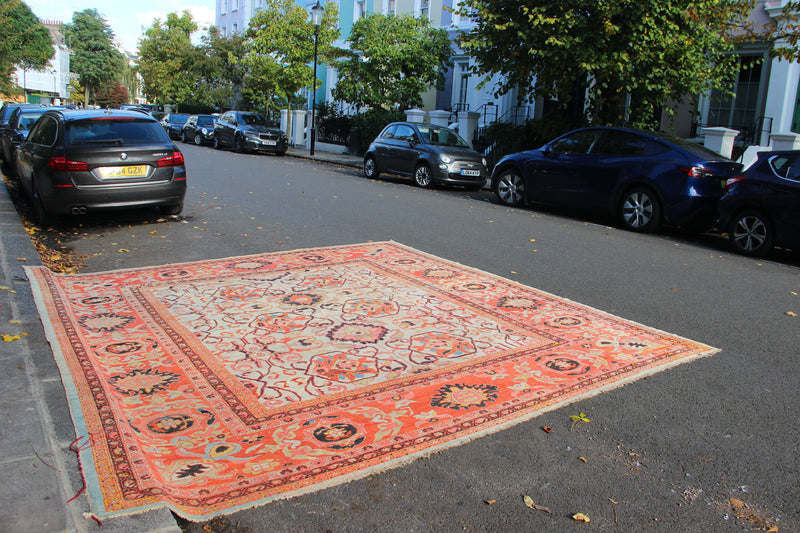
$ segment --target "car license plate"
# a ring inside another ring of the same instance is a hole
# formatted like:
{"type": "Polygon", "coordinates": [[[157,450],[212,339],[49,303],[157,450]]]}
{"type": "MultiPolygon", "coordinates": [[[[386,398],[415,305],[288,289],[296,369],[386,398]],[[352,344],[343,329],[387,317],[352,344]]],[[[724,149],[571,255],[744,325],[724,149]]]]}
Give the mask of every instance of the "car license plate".
{"type": "Polygon", "coordinates": [[[461,175],[466,176],[480,176],[480,171],[478,170],[474,170],[462,169],[461,171],[461,175]]]}
{"type": "Polygon", "coordinates": [[[102,177],[105,178],[117,178],[138,177],[147,176],[147,165],[135,165],[133,166],[101,167],[99,170],[102,177]]]}
{"type": "Polygon", "coordinates": [[[273,140],[262,140],[261,143],[262,145],[271,146],[275,146],[277,143],[277,141],[273,140]]]}

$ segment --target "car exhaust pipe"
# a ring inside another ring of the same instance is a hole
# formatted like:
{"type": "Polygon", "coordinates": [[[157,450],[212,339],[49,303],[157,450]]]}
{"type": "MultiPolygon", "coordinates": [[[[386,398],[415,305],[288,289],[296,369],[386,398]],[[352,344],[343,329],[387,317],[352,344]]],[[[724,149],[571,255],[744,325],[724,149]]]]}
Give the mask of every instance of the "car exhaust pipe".
{"type": "Polygon", "coordinates": [[[71,210],[72,214],[77,216],[78,215],[85,215],[87,212],[87,208],[84,206],[73,206],[71,210]]]}

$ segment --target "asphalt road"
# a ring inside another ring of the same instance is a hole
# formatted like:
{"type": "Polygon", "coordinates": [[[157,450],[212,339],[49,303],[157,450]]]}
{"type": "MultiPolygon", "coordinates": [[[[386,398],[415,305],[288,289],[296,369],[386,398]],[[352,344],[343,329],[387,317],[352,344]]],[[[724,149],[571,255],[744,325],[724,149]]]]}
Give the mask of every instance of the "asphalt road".
{"type": "Polygon", "coordinates": [[[720,348],[720,353],[658,374],[379,475],[217,519],[210,524],[182,524],[186,531],[201,532],[204,525],[215,531],[746,531],[759,530],[800,531],[799,393],[800,327],[800,307],[800,259],[795,255],[776,255],[770,260],[755,260],[730,253],[721,237],[680,234],[639,235],[610,227],[607,221],[587,219],[552,210],[506,208],[494,202],[488,191],[421,190],[399,177],[368,181],[354,169],[287,157],[243,155],[184,145],[190,188],[183,217],[163,219],[154,212],[131,212],[77,219],[48,236],[51,243],[84,256],[81,271],[96,271],[319,246],[390,240],[517,281],[585,305],[720,348]],[[592,420],[571,429],[570,416],[581,411],[592,420]],[[524,494],[553,513],[531,510],[522,503],[524,494]],[[588,525],[570,519],[579,511],[591,517],[588,525]]]}

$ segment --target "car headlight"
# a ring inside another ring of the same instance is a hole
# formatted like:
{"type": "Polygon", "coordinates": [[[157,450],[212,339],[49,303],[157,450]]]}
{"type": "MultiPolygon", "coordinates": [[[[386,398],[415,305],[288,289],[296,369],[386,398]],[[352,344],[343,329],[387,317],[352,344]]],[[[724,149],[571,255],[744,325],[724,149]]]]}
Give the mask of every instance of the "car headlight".
{"type": "Polygon", "coordinates": [[[208,130],[205,128],[201,128],[201,132],[203,135],[207,135],[208,134],[208,130]]]}
{"type": "Polygon", "coordinates": [[[448,164],[451,162],[452,162],[452,158],[449,155],[445,154],[441,154],[440,157],[440,159],[443,163],[448,164]]]}
{"type": "Polygon", "coordinates": [[[487,160],[484,158],[483,157],[481,161],[484,167],[488,167],[487,160]]]}
{"type": "Polygon", "coordinates": [[[257,139],[259,138],[259,134],[254,132],[244,132],[245,137],[249,138],[250,139],[257,139]]]}

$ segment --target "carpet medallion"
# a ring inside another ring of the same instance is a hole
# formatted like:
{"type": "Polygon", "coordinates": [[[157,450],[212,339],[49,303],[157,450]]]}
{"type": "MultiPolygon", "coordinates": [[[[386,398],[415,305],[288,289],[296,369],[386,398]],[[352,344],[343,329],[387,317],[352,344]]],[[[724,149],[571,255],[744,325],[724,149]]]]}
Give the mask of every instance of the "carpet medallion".
{"type": "Polygon", "coordinates": [[[633,323],[516,283],[389,242],[275,253],[103,273],[59,276],[42,267],[27,269],[47,333],[61,369],[78,435],[87,437],[80,451],[93,513],[103,517],[166,505],[187,518],[200,519],[354,479],[526,419],[544,411],[715,351],[710,347],[633,323]]]}

